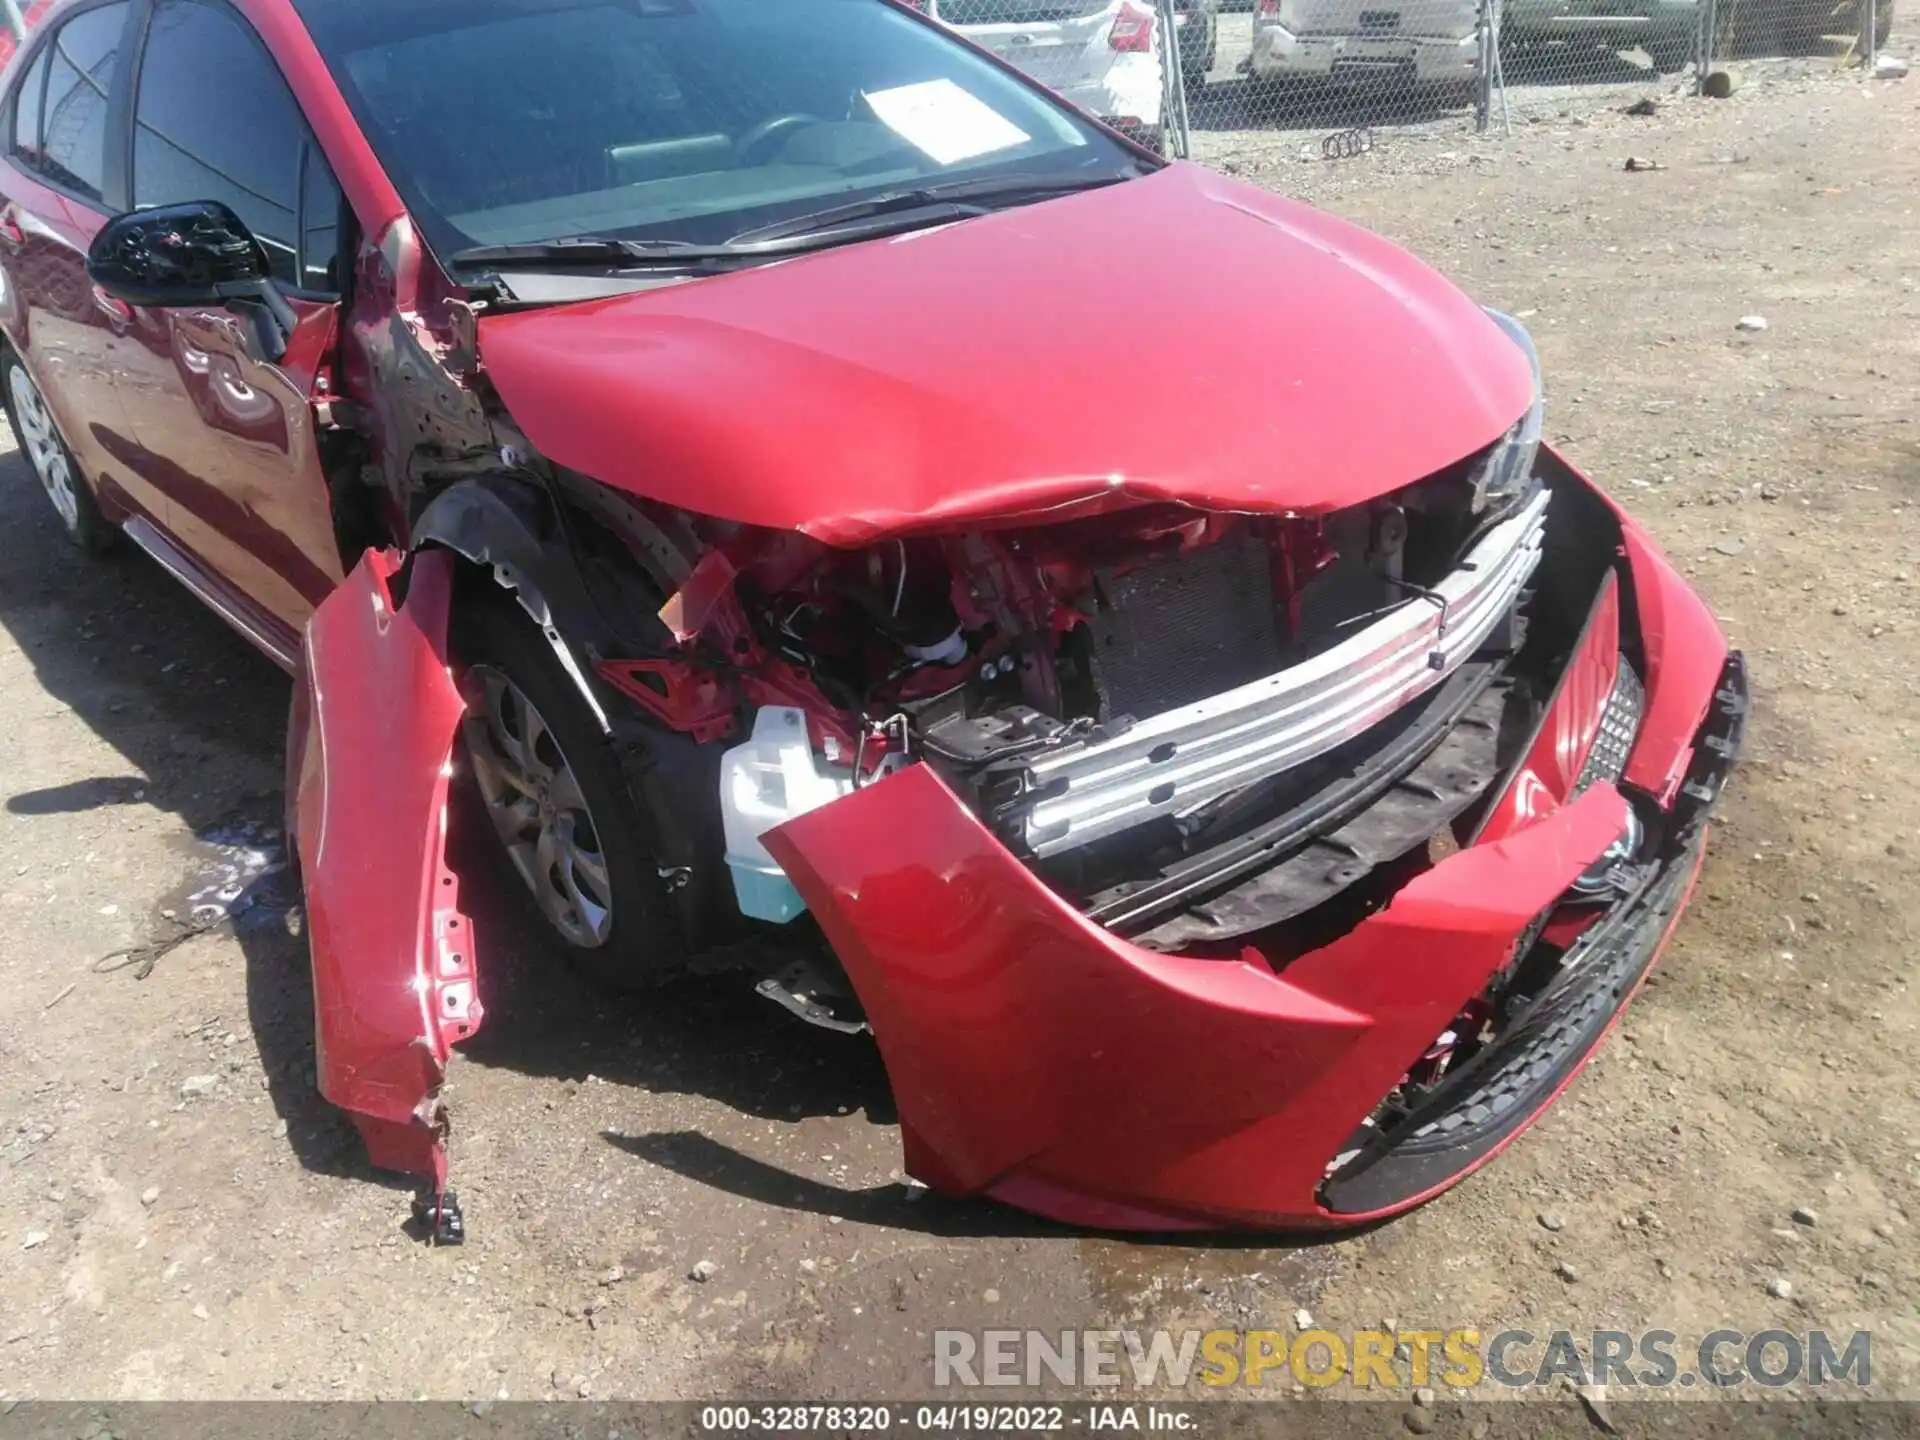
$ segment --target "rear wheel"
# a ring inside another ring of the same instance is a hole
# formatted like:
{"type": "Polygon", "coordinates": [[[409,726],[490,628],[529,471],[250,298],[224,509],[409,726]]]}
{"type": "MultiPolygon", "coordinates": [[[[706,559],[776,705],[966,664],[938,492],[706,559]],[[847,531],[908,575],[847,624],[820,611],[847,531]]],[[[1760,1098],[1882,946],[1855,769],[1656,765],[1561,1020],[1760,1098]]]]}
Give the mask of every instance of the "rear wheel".
{"type": "Polygon", "coordinates": [[[1182,83],[1189,95],[1205,92],[1218,57],[1218,27],[1213,14],[1196,9],[1188,21],[1188,30],[1205,23],[1204,39],[1190,45],[1185,43],[1185,34],[1182,35],[1181,72],[1182,83]]]}
{"type": "Polygon", "coordinates": [[[454,636],[467,712],[462,733],[474,785],[502,854],[541,918],[575,964],[595,980],[615,988],[636,989],[671,972],[686,951],[678,911],[658,863],[659,808],[636,802],[614,751],[547,639],[509,595],[478,586],[455,611],[454,636]]]}
{"type": "Polygon", "coordinates": [[[40,485],[53,506],[69,539],[83,550],[97,553],[110,547],[117,531],[105,518],[64,441],[43,396],[30,374],[12,349],[0,353],[0,389],[4,394],[7,414],[20,448],[40,485]]]}

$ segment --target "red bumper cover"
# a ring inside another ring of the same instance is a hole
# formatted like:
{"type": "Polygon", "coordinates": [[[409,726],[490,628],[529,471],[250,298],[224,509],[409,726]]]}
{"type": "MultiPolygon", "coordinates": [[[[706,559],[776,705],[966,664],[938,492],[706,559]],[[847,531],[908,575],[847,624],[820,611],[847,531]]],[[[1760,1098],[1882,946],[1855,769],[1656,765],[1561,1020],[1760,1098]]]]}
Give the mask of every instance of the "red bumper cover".
{"type": "MultiPolygon", "coordinates": [[[[1330,945],[1276,965],[1254,945],[1234,961],[1146,951],[1085,919],[1011,854],[927,766],[916,766],[770,833],[766,844],[808,901],[865,1004],[897,1098],[909,1172],[945,1193],[990,1195],[1063,1221],[1109,1228],[1348,1225],[1420,1203],[1496,1154],[1571,1079],[1646,970],[1681,906],[1698,862],[1708,792],[1693,797],[1690,833],[1607,934],[1613,989],[1583,998],[1584,1013],[1562,1023],[1544,1092],[1488,1139],[1445,1162],[1405,1157],[1389,1200],[1330,1208],[1323,1186],[1330,1165],[1378,1103],[1513,956],[1532,926],[1622,833],[1628,802],[1604,781],[1565,803],[1567,775],[1549,780],[1543,803],[1420,873],[1389,902],[1330,945]]],[[[1709,612],[1629,520],[1622,551],[1647,670],[1645,711],[1623,778],[1665,807],[1683,783],[1724,674],[1733,669],[1743,715],[1744,680],[1709,612]]],[[[1617,654],[1622,608],[1603,598],[1605,651],[1617,654]]],[[[1595,702],[1592,680],[1564,685],[1560,704],[1595,702]]]]}

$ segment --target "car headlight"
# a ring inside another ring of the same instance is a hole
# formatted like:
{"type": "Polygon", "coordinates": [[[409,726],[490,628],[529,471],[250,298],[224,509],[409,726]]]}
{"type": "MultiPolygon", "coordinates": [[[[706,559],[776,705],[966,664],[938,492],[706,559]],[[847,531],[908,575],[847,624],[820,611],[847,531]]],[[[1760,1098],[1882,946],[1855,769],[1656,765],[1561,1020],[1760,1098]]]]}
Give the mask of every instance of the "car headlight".
{"type": "Polygon", "coordinates": [[[1539,355],[1526,329],[1516,319],[1490,308],[1485,312],[1520,348],[1530,364],[1533,380],[1533,398],[1526,412],[1487,453],[1474,473],[1473,509],[1478,512],[1490,504],[1509,499],[1525,490],[1531,479],[1544,424],[1544,388],[1539,355]]]}

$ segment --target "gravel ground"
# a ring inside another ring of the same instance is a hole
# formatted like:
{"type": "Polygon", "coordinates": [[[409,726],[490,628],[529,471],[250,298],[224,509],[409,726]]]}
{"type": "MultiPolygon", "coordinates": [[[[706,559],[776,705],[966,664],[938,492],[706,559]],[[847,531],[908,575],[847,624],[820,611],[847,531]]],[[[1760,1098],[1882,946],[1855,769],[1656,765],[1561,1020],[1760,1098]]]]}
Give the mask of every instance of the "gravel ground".
{"type": "MultiPolygon", "coordinates": [[[[1869,84],[1829,68],[1746,86],[1727,103],[1679,99],[1650,121],[1604,112],[1521,128],[1511,141],[1393,133],[1354,161],[1299,163],[1287,138],[1218,135],[1214,161],[1384,230],[1534,327],[1551,377],[1550,434],[1643,517],[1751,655],[1759,704],[1746,767],[1724,811],[1693,912],[1623,1030],[1547,1119],[1483,1175],[1407,1219],[1339,1243],[1301,1248],[1246,1238],[1145,1243],[1067,1232],[994,1207],[906,1197],[884,1077],[869,1044],[815,1031],[716,981],[624,1005],[584,990],[511,915],[483,909],[490,1022],[453,1071],[456,1170],[472,1233],[464,1250],[426,1250],[401,1234],[408,1195],[366,1168],[351,1130],[314,1096],[310,992],[298,916],[274,885],[287,682],[137,555],[84,564],[67,551],[17,455],[0,463],[0,1398],[912,1396],[928,1392],[933,1327],[1172,1324],[1372,1326],[1873,1329],[1874,1395],[1920,1397],[1920,1252],[1911,1223],[1920,1158],[1914,965],[1920,802],[1908,776],[1920,679],[1915,504],[1920,501],[1920,301],[1910,263],[1920,151],[1920,80],[1869,84]],[[156,939],[249,881],[239,920],[170,949],[144,980],[99,958],[156,939]],[[1628,153],[1660,159],[1665,172],[1623,172],[1628,153]]],[[[1475,1434],[1445,1394],[1421,1423],[1475,1434]]]]}

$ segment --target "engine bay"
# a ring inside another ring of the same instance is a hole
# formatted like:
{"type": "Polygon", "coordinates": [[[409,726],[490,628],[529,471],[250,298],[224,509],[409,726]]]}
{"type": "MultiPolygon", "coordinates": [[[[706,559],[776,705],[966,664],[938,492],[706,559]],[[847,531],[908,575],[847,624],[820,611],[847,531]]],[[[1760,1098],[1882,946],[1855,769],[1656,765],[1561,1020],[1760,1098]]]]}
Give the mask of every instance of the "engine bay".
{"type": "Polygon", "coordinates": [[[1511,659],[1525,639],[1523,596],[1540,558],[1549,497],[1540,487],[1488,503],[1467,464],[1357,507],[1318,516],[1255,517],[1156,504],[1042,525],[903,536],[854,550],[738,526],[696,537],[705,550],[658,612],[670,640],[655,658],[603,662],[600,673],[654,718],[717,749],[726,861],[743,915],[782,924],[804,909],[758,839],[789,818],[852,793],[906,763],[926,763],[1048,885],[1091,917],[1154,948],[1204,948],[1297,915],[1428,836],[1476,800],[1493,778],[1511,659]],[[1388,835],[1324,838],[1391,790],[1399,808],[1388,835]],[[1266,877],[1264,896],[1231,891],[1245,877],[1266,877]]]}

